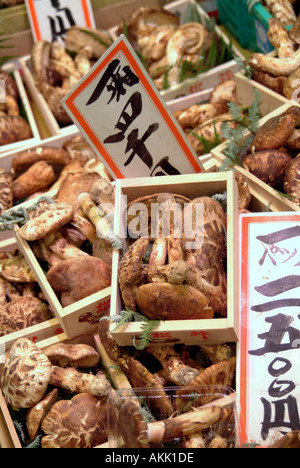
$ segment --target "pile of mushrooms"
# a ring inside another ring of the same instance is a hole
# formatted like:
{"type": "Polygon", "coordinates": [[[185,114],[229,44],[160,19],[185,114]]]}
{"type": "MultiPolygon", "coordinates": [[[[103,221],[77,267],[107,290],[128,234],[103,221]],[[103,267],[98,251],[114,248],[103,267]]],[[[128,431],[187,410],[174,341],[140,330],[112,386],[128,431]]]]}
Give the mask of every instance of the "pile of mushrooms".
{"type": "Polygon", "coordinates": [[[175,346],[159,346],[147,347],[141,353],[129,347],[119,347],[109,332],[109,320],[102,319],[99,323],[99,333],[100,339],[111,360],[119,366],[126,375],[131,385],[146,401],[146,406],[154,422],[147,426],[142,415],[143,412],[135,400],[129,396],[119,403],[116,395],[111,395],[115,408],[111,411],[115,411],[114,423],[118,432],[123,439],[126,448],[149,447],[162,447],[171,442],[176,443],[176,447],[191,448],[227,448],[235,446],[235,426],[233,408],[234,394],[224,413],[215,414],[214,403],[218,405],[217,399],[229,388],[233,389],[235,385],[235,367],[236,363],[235,350],[226,344],[222,345],[189,347],[181,345],[175,346]],[[202,425],[202,412],[209,407],[206,424],[202,425]],[[145,395],[140,389],[146,389],[145,395]]]}
{"type": "Polygon", "coordinates": [[[263,0],[263,3],[270,12],[275,18],[279,19],[284,26],[291,26],[296,22],[297,18],[293,5],[296,3],[296,0],[282,0],[278,1],[274,0],[263,0]]]}
{"type": "Polygon", "coordinates": [[[111,282],[113,246],[109,237],[111,230],[111,219],[107,217],[114,208],[114,188],[109,180],[102,178],[98,172],[81,171],[68,173],[53,199],[46,199],[28,209],[28,219],[22,227],[15,227],[20,237],[28,242],[36,258],[47,272],[46,278],[58,296],[64,308],[110,286],[111,282]]]}
{"type": "Polygon", "coordinates": [[[275,50],[269,54],[257,53],[253,53],[250,57],[248,62],[253,72],[252,76],[254,80],[289,99],[298,100],[298,80],[300,76],[300,16],[290,30],[286,29],[283,23],[278,18],[270,18],[269,23],[268,37],[275,50]]]}
{"type": "Polygon", "coordinates": [[[224,140],[221,135],[221,127],[224,122],[229,121],[230,125],[234,125],[228,110],[228,102],[237,102],[236,84],[235,80],[228,80],[216,86],[209,98],[208,102],[192,105],[187,108],[174,112],[174,116],[182,128],[195,151],[199,156],[205,154],[205,147],[201,138],[205,139],[206,142],[213,144],[218,136],[218,145],[224,140]]]}
{"type": "MultiPolygon", "coordinates": [[[[221,46],[220,38],[215,32],[211,32],[199,22],[191,22],[180,25],[178,16],[162,8],[150,7],[140,7],[132,14],[126,22],[126,27],[129,39],[141,55],[146,65],[148,71],[159,90],[164,89],[165,77],[167,72],[169,87],[180,82],[180,70],[183,62],[196,66],[202,57],[207,58],[209,50],[213,41],[216,43],[218,53],[220,54],[221,46]]],[[[123,32],[123,24],[119,28],[119,33],[123,32]]]]}
{"type": "Polygon", "coordinates": [[[96,29],[86,27],[72,26],[66,33],[64,39],[64,45],[58,42],[49,43],[48,41],[42,40],[35,43],[31,51],[31,60],[30,62],[34,80],[37,87],[44,97],[50,109],[60,125],[68,125],[73,122],[61,104],[62,100],[81,78],[86,75],[95,63],[106,51],[112,43],[110,36],[106,31],[100,31],[96,29]]]}
{"type": "Polygon", "coordinates": [[[28,220],[18,231],[19,236],[28,242],[34,254],[47,272],[46,278],[58,296],[63,308],[110,286],[111,282],[113,247],[109,239],[111,225],[105,216],[111,213],[114,207],[114,188],[110,181],[101,177],[97,172],[84,172],[68,173],[52,202],[47,200],[43,201],[28,212],[28,220]],[[99,209],[103,205],[103,211],[99,214],[99,209]],[[105,211],[107,206],[109,211],[105,211]]]}
{"type": "Polygon", "coordinates": [[[17,249],[7,253],[3,252],[0,253],[0,337],[7,335],[54,318],[52,313],[39,287],[35,277],[22,254],[17,249]]]}
{"type": "Polygon", "coordinates": [[[107,442],[107,399],[113,390],[100,364],[100,357],[92,346],[82,344],[72,345],[61,343],[50,346],[42,350],[30,340],[22,338],[15,342],[6,354],[3,368],[1,374],[1,389],[10,409],[25,412],[26,426],[30,441],[34,441],[41,434],[41,448],[92,448],[107,442]]]}
{"type": "MultiPolygon", "coordinates": [[[[134,311],[139,311],[145,316],[153,320],[171,320],[204,319],[227,316],[227,282],[224,264],[226,256],[226,216],[220,203],[212,198],[203,196],[192,200],[185,197],[170,193],[160,193],[138,199],[129,204],[128,210],[137,203],[144,203],[149,209],[147,215],[151,216],[151,204],[158,203],[162,210],[162,214],[158,221],[159,231],[153,235],[149,226],[149,232],[145,233],[146,237],[140,237],[130,242],[129,248],[120,259],[119,270],[119,286],[125,308],[134,311]],[[201,233],[196,227],[196,216],[198,203],[204,210],[203,242],[201,238],[201,233]],[[170,231],[166,235],[162,230],[163,218],[166,214],[170,214],[170,231]],[[185,226],[189,225],[194,232],[190,239],[182,224],[184,216],[185,216],[185,226]],[[186,214],[180,217],[180,209],[185,205],[186,214]],[[149,257],[148,263],[145,259],[147,248],[149,257]],[[186,208],[188,204],[190,209],[186,208]]],[[[128,218],[129,229],[131,218],[129,213],[128,218]]]]}
{"type": "Polygon", "coordinates": [[[286,111],[279,115],[270,119],[260,127],[254,137],[252,138],[248,148],[244,153],[239,155],[243,167],[268,185],[285,193],[291,198],[292,202],[299,205],[300,201],[300,179],[299,175],[300,171],[300,109],[296,106],[291,106],[286,111]]]}
{"type": "Polygon", "coordinates": [[[0,81],[5,84],[5,102],[0,102],[0,146],[6,145],[20,141],[26,140],[32,138],[32,133],[29,123],[20,115],[19,100],[19,91],[13,77],[5,71],[1,69],[0,72],[0,81]]]}
{"type": "Polygon", "coordinates": [[[0,214],[9,209],[19,202],[40,196],[57,189],[69,173],[80,172],[98,172],[101,177],[111,180],[105,168],[86,141],[82,135],[77,135],[68,139],[63,143],[61,148],[53,146],[39,146],[22,151],[12,157],[11,167],[11,171],[0,168],[0,214]]]}

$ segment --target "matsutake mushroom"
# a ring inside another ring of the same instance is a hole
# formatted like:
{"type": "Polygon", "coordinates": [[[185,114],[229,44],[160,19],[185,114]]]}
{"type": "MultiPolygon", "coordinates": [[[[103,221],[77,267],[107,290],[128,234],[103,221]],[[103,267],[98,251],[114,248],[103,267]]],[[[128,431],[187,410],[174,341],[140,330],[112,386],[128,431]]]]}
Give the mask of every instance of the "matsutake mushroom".
{"type": "Polygon", "coordinates": [[[295,158],[294,158],[288,166],[285,172],[284,181],[284,192],[291,196],[294,203],[300,204],[300,154],[295,158]]]}
{"type": "Polygon", "coordinates": [[[62,368],[67,367],[71,367],[90,368],[95,366],[99,363],[100,359],[99,355],[94,348],[88,345],[83,344],[73,345],[62,343],[58,343],[49,346],[43,349],[44,354],[48,357],[51,362],[62,368]]]}
{"type": "Polygon", "coordinates": [[[5,211],[9,209],[13,206],[13,178],[11,174],[7,171],[4,169],[0,168],[0,214],[5,211]]]}
{"type": "Polygon", "coordinates": [[[4,395],[10,405],[19,408],[29,408],[37,404],[44,396],[50,381],[52,373],[52,365],[49,359],[44,354],[30,339],[23,338],[16,341],[5,355],[4,367],[1,374],[1,387],[4,395]]]}
{"type": "Polygon", "coordinates": [[[41,425],[45,417],[48,413],[52,407],[58,400],[58,389],[54,389],[43,398],[39,403],[28,410],[26,414],[26,425],[31,442],[34,441],[38,435],[40,431],[41,425]]]}
{"type": "Polygon", "coordinates": [[[11,301],[0,308],[0,336],[2,336],[19,331],[46,321],[52,319],[53,315],[47,305],[35,297],[24,296],[11,301]]]}
{"type": "Polygon", "coordinates": [[[61,227],[65,225],[72,220],[74,214],[73,205],[66,203],[56,203],[50,204],[45,202],[37,207],[35,210],[30,212],[29,220],[20,228],[18,232],[20,236],[28,241],[33,241],[42,239],[53,232],[55,232],[61,227]]]}
{"type": "Polygon", "coordinates": [[[78,256],[64,260],[52,266],[46,276],[47,279],[55,291],[62,293],[61,298],[63,308],[93,294],[111,286],[111,266],[99,258],[88,255],[86,256],[78,256]]]}
{"type": "Polygon", "coordinates": [[[43,420],[42,425],[42,430],[45,435],[41,439],[42,448],[92,448],[100,445],[106,442],[108,435],[107,404],[101,401],[97,398],[87,393],[83,393],[73,397],[71,400],[61,400],[54,404],[43,420]]]}
{"type": "Polygon", "coordinates": [[[95,375],[81,372],[73,368],[61,368],[52,365],[51,361],[41,349],[30,340],[25,338],[21,338],[15,342],[6,354],[5,358],[4,367],[1,376],[1,386],[3,393],[9,404],[17,408],[31,408],[40,402],[43,398],[49,385],[54,386],[78,393],[87,393],[106,400],[112,391],[112,387],[104,374],[95,375]]]}
{"type": "Polygon", "coordinates": [[[120,404],[119,413],[119,419],[120,431],[126,447],[129,448],[150,448],[150,443],[156,443],[169,442],[180,437],[184,437],[199,431],[204,431],[222,419],[224,415],[224,409],[215,402],[215,405],[209,407],[196,409],[190,412],[182,414],[178,416],[164,420],[159,420],[152,423],[147,423],[135,401],[126,400],[120,404]]]}

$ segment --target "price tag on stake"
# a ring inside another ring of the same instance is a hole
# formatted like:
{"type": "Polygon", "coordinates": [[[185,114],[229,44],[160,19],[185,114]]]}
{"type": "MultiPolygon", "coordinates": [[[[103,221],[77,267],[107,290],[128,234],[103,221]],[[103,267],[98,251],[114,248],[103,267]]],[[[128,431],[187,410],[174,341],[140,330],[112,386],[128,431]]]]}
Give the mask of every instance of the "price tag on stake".
{"type": "Polygon", "coordinates": [[[80,131],[85,137],[114,178],[125,178],[146,177],[164,175],[175,175],[201,172],[203,169],[198,158],[150,77],[138,58],[134,50],[125,36],[121,35],[118,39],[99,60],[90,71],[71,91],[63,100],[62,104],[80,131]]]}
{"type": "Polygon", "coordinates": [[[240,339],[238,349],[237,378],[237,404],[241,444],[270,446],[281,438],[284,433],[300,429],[300,379],[299,375],[300,347],[300,213],[261,213],[240,215],[240,339]]]}
{"type": "Polygon", "coordinates": [[[90,0],[25,0],[34,40],[36,42],[43,40],[50,42],[59,41],[63,43],[64,35],[66,30],[75,25],[83,27],[89,27],[94,28],[96,27],[92,8],[90,0]]]}

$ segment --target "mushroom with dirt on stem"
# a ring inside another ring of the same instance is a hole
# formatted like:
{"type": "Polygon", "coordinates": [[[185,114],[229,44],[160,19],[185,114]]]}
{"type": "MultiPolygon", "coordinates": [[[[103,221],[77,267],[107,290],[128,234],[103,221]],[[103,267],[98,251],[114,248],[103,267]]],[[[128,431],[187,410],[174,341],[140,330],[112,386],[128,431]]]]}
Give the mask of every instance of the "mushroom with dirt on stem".
{"type": "MultiPolygon", "coordinates": [[[[228,400],[226,403],[215,401],[213,405],[200,408],[194,410],[165,420],[160,420],[150,423],[146,422],[139,408],[135,402],[126,400],[119,405],[119,417],[120,431],[127,448],[149,448],[151,443],[155,443],[168,442],[180,437],[184,437],[209,428],[223,418],[225,410],[221,405],[228,405],[228,400]]],[[[116,396],[112,394],[112,399],[116,396]]]]}

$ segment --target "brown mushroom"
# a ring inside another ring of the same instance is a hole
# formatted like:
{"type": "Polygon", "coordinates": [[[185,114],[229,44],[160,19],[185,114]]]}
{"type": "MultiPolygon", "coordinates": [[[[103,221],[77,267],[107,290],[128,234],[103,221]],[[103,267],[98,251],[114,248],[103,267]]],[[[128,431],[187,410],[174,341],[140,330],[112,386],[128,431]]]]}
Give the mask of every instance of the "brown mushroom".
{"type": "Polygon", "coordinates": [[[24,118],[18,115],[5,115],[0,117],[0,145],[6,145],[20,141],[26,140],[32,138],[32,134],[31,127],[24,118]]]}
{"type": "Polygon", "coordinates": [[[236,172],[234,172],[236,183],[237,181],[238,189],[238,204],[239,210],[244,210],[248,209],[252,199],[251,191],[250,190],[246,180],[244,176],[243,175],[236,172]]]}
{"type": "Polygon", "coordinates": [[[13,206],[13,178],[11,174],[12,173],[10,173],[4,169],[0,168],[0,214],[5,211],[9,209],[13,206]]]}
{"type": "Polygon", "coordinates": [[[284,146],[286,142],[291,136],[294,130],[300,114],[300,108],[293,106],[288,109],[288,110],[281,114],[270,119],[260,127],[250,145],[248,152],[257,152],[267,150],[279,149],[284,146]]]}
{"type": "Polygon", "coordinates": [[[31,442],[34,441],[38,435],[40,431],[42,422],[52,407],[58,400],[58,389],[54,389],[48,394],[36,405],[28,410],[26,414],[26,425],[31,442]]]}
{"type": "Polygon", "coordinates": [[[274,57],[274,56],[261,53],[253,53],[250,57],[248,61],[249,66],[257,70],[263,71],[275,76],[287,76],[294,72],[300,65],[300,51],[299,49],[288,57],[284,58],[274,57]]]}
{"type": "Polygon", "coordinates": [[[105,375],[96,375],[80,372],[73,368],[63,368],[56,366],[52,366],[52,371],[50,381],[49,380],[50,385],[68,390],[68,391],[76,393],[87,393],[94,396],[98,397],[102,397],[106,399],[111,392],[112,388],[110,384],[105,375]]]}
{"type": "Polygon", "coordinates": [[[48,306],[35,297],[23,296],[12,301],[0,309],[0,336],[4,336],[8,334],[16,332],[49,320],[53,318],[52,314],[49,309],[48,306]]]}
{"type": "Polygon", "coordinates": [[[73,345],[62,343],[51,345],[43,349],[44,354],[48,357],[51,362],[62,368],[67,367],[73,367],[90,368],[95,366],[99,363],[100,359],[99,355],[94,348],[88,345],[83,344],[73,345]]]}
{"type": "Polygon", "coordinates": [[[207,429],[222,418],[223,414],[223,409],[217,405],[206,408],[201,408],[166,420],[162,420],[147,424],[138,406],[132,401],[124,401],[119,411],[119,419],[120,431],[124,440],[126,448],[149,448],[151,442],[158,443],[171,441],[177,438],[192,434],[196,431],[201,431],[207,429]]]}
{"type": "Polygon", "coordinates": [[[243,160],[243,167],[271,187],[275,187],[283,183],[284,178],[286,170],[292,161],[292,158],[287,153],[276,150],[265,150],[248,154],[243,160]]]}
{"type": "Polygon", "coordinates": [[[100,179],[100,175],[98,173],[90,172],[77,172],[68,174],[67,176],[61,185],[58,191],[56,199],[60,202],[72,204],[74,208],[74,211],[78,210],[79,208],[78,196],[82,193],[89,192],[97,181],[100,179]]]}
{"type": "Polygon", "coordinates": [[[64,150],[59,148],[53,147],[40,147],[36,147],[36,148],[23,151],[17,154],[12,160],[12,169],[16,174],[25,172],[29,167],[38,162],[43,161],[49,164],[63,166],[67,165],[70,161],[70,155],[64,150]]]}
{"type": "Polygon", "coordinates": [[[50,186],[53,182],[55,178],[54,170],[50,165],[43,161],[34,164],[25,172],[13,181],[13,192],[14,200],[20,200],[29,196],[45,188],[50,186]]]}
{"type": "Polygon", "coordinates": [[[273,91],[278,93],[281,95],[285,94],[284,93],[284,85],[286,81],[287,77],[283,76],[274,76],[265,72],[257,70],[253,70],[252,79],[265,86],[273,91]]]}
{"type": "Polygon", "coordinates": [[[293,203],[300,204],[300,154],[294,159],[293,159],[286,169],[284,179],[284,190],[292,199],[293,203]]]}
{"type": "Polygon", "coordinates": [[[71,400],[63,400],[59,401],[53,406],[44,419],[42,423],[42,431],[46,434],[41,439],[42,448],[92,448],[107,442],[107,427],[108,423],[107,418],[107,405],[94,396],[84,393],[74,396],[71,400]]]}
{"type": "Polygon", "coordinates": [[[1,276],[8,281],[16,283],[32,283],[36,281],[35,275],[24,257],[21,252],[17,251],[14,255],[12,255],[7,259],[3,260],[1,263],[1,276]]]}
{"type": "Polygon", "coordinates": [[[187,385],[199,374],[199,370],[195,369],[184,364],[181,359],[180,355],[173,347],[169,346],[159,346],[157,347],[147,347],[145,351],[155,357],[161,364],[169,381],[176,385],[183,386],[187,385]]]}
{"type": "Polygon", "coordinates": [[[4,395],[10,405],[19,408],[29,408],[37,404],[44,396],[50,380],[52,372],[52,365],[49,359],[43,353],[38,346],[28,339],[23,338],[16,341],[9,350],[6,355],[3,370],[1,376],[1,387],[4,395]]]}
{"type": "Polygon", "coordinates": [[[74,212],[71,204],[63,203],[54,203],[52,204],[44,203],[30,213],[30,218],[25,225],[20,228],[19,233],[20,236],[28,241],[33,241],[42,239],[53,232],[56,232],[60,228],[68,223],[73,217],[74,212]]]}
{"type": "Polygon", "coordinates": [[[268,22],[268,38],[271,44],[273,45],[277,52],[278,58],[282,58],[291,56],[295,51],[295,45],[294,41],[290,38],[288,30],[284,26],[281,21],[277,18],[270,18],[268,22]]]}
{"type": "Polygon", "coordinates": [[[300,431],[293,431],[286,434],[273,444],[272,444],[270,448],[300,448],[300,431]]]}
{"type": "Polygon", "coordinates": [[[150,372],[146,367],[128,353],[126,349],[119,347],[109,331],[109,320],[102,318],[99,323],[99,333],[100,339],[110,359],[114,362],[121,368],[128,378],[133,388],[151,388],[151,391],[154,397],[149,404],[151,409],[158,412],[164,417],[170,417],[173,412],[172,404],[164,389],[162,384],[157,377],[150,372]]]}
{"type": "Polygon", "coordinates": [[[178,285],[167,283],[150,283],[138,287],[136,294],[136,303],[143,314],[152,320],[182,320],[205,319],[210,319],[214,317],[214,312],[210,305],[208,300],[205,295],[195,288],[186,284],[178,285]]]}
{"type": "Polygon", "coordinates": [[[62,293],[61,302],[62,300],[63,307],[65,307],[102,290],[109,287],[111,284],[111,266],[101,260],[101,259],[90,256],[73,257],[54,265],[47,273],[46,278],[55,291],[62,293]]]}

